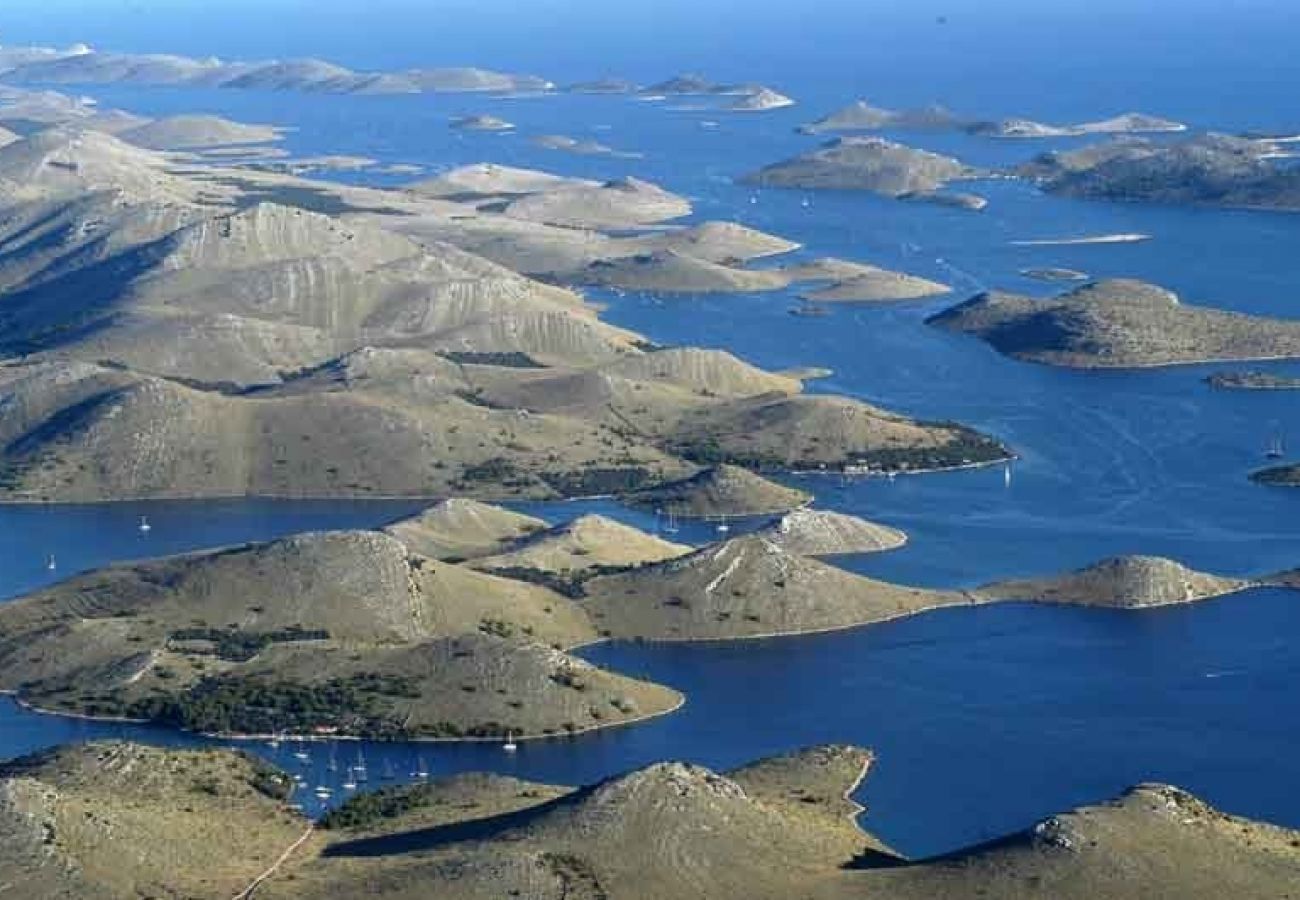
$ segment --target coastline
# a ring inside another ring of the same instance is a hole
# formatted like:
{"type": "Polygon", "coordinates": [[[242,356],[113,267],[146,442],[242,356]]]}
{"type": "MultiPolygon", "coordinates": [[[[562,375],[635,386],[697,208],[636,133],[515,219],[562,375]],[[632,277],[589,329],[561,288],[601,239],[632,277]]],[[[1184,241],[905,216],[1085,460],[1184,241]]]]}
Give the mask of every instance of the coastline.
{"type": "MultiPolygon", "coordinates": [[[[504,740],[502,736],[478,737],[441,737],[415,736],[391,740],[386,740],[347,734],[299,734],[287,733],[257,734],[197,732],[150,720],[118,716],[97,716],[42,707],[26,700],[13,690],[0,690],[0,697],[9,697],[19,708],[35,714],[97,723],[138,725],[163,729],[176,733],[210,740],[246,743],[258,743],[272,740],[322,743],[340,741],[398,744],[414,743],[425,744],[465,744],[498,743],[504,740]]],[[[618,721],[591,725],[551,734],[515,734],[511,736],[515,742],[557,740],[566,739],[603,730],[632,726],[675,713],[685,706],[688,698],[682,692],[661,685],[677,696],[677,702],[668,708],[618,721]]]]}

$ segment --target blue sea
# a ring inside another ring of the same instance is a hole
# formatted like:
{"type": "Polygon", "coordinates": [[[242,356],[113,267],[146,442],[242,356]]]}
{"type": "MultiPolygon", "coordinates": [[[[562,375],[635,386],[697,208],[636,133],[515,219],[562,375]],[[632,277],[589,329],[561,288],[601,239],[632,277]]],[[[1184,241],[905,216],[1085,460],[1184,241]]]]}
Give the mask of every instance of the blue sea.
{"type": "MultiPolygon", "coordinates": [[[[693,198],[697,219],[732,219],[800,241],[807,255],[834,255],[907,270],[954,284],[960,296],[990,287],[1044,295],[1055,288],[1019,276],[1021,268],[1055,266],[1158,282],[1198,305],[1300,318],[1300,215],[1072,202],[1005,180],[976,185],[992,202],[981,214],[849,194],[755,190],[732,183],[736,176],[815,145],[794,127],[861,97],[892,108],[940,102],[964,115],[1070,122],[1137,110],[1187,121],[1198,129],[1300,132],[1300,66],[1286,2],[1095,4],[928,2],[695,3],[473,2],[238,0],[220,4],[164,0],[8,0],[0,14],[0,43],[71,44],[240,58],[316,56],[362,69],[471,64],[539,74],[558,82],[616,75],[649,82],[690,70],[720,81],[763,81],[800,100],[796,108],[749,116],[696,113],[619,97],[348,97],[211,90],[76,87],[75,91],[145,115],[200,111],[294,127],[286,146],[296,154],[349,153],[436,170],[482,160],[598,178],[637,175],[693,198]],[[643,159],[582,158],[534,147],[526,137],[547,132],[595,139],[643,159]],[[1145,244],[1023,248],[1015,240],[1133,232],[1153,235],[1145,244]],[[517,123],[518,135],[464,134],[447,128],[449,117],[485,111],[517,123]]],[[[690,697],[682,711],[651,723],[573,740],[527,744],[512,758],[491,746],[314,745],[306,782],[330,784],[361,749],[372,780],[484,768],[566,783],[586,782],[665,757],[724,767],[819,741],[860,742],[879,751],[877,768],[860,790],[868,827],[909,855],[930,855],[997,835],[1144,780],[1174,781],[1228,810],[1300,828],[1299,597],[1280,591],[1256,591],[1176,610],[1122,613],[1018,605],[945,611],[842,634],[725,645],[604,645],[584,652],[593,662],[674,685],[690,697]]],[[[897,552],[842,560],[850,569],[904,583],[968,587],[1009,576],[1056,572],[1117,553],[1164,554],[1206,571],[1253,576],[1300,565],[1300,492],[1256,486],[1246,479],[1277,434],[1300,449],[1300,396],[1285,392],[1212,392],[1202,380],[1222,365],[1112,374],[1060,371],[1004,359],[977,341],[928,329],[922,320],[954,299],[886,307],[838,307],[826,318],[790,317],[790,293],[711,297],[604,296],[608,319],[664,343],[724,347],[764,367],[826,366],[835,372],[812,389],[845,393],[919,417],[961,420],[1003,438],[1019,453],[1008,485],[1000,469],[883,480],[794,479],[823,505],[902,527],[912,541],[897,552]]],[[[372,527],[411,511],[415,504],[231,502],[0,508],[0,596],[13,597],[76,571],[119,561],[324,528],[372,527]],[[141,514],[155,525],[146,537],[134,528],[141,514]]],[[[0,758],[67,740],[119,735],[166,742],[192,742],[179,734],[31,715],[0,699],[0,758]]],[[[954,135],[899,134],[898,139],[987,166],[1006,165],[1076,141],[997,142],[954,135]]],[[[557,522],[593,508],[647,526],[641,514],[595,501],[532,508],[557,522]]],[[[294,747],[254,748],[298,772],[294,747]]],[[[1300,363],[1268,363],[1250,367],[1300,376],[1300,363]]]]}

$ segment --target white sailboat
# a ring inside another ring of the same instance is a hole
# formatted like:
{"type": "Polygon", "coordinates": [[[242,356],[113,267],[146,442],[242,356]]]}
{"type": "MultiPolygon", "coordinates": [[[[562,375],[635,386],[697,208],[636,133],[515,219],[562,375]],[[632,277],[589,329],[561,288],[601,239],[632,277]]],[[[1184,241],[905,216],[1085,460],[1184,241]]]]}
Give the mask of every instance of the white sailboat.
{"type": "Polygon", "coordinates": [[[507,732],[505,743],[502,746],[502,750],[508,753],[514,753],[517,749],[517,745],[514,740],[511,732],[507,732]]]}
{"type": "Polygon", "coordinates": [[[1012,482],[1012,468],[1009,462],[1004,466],[1004,483],[1008,488],[1012,482]]]}
{"type": "Polygon", "coordinates": [[[53,571],[57,569],[57,564],[55,556],[52,554],[48,554],[46,561],[46,570],[53,571]]]}
{"type": "Polygon", "coordinates": [[[152,529],[152,527],[148,520],[147,516],[141,516],[139,522],[138,529],[141,533],[148,534],[152,529]]]}

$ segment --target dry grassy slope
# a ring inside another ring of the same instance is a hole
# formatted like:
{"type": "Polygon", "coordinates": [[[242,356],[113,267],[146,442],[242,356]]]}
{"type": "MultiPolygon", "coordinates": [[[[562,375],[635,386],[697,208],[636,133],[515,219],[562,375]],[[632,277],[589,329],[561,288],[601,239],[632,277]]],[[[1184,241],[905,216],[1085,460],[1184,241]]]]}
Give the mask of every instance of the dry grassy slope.
{"type": "Polygon", "coordinates": [[[116,743],[95,743],[62,749],[0,765],[0,880],[7,895],[17,898],[65,898],[69,900],[156,897],[228,898],[238,893],[300,836],[308,823],[258,788],[268,777],[261,765],[229,751],[179,751],[116,743]]]}
{"type": "Polygon", "coordinates": [[[252,125],[208,115],[178,115],[157,120],[117,133],[119,138],[135,145],[156,150],[181,150],[267,143],[281,140],[284,130],[270,126],[252,125]]]}
{"type": "Polygon", "coordinates": [[[501,551],[517,540],[548,528],[546,521],[469,499],[453,498],[438,503],[416,515],[388,525],[384,530],[400,540],[413,552],[434,559],[472,559],[501,551]]]}
{"type": "Polygon", "coordinates": [[[336,532],[317,534],[115,568],[78,577],[0,607],[0,686],[40,706],[71,712],[119,714],[136,702],[161,696],[187,701],[205,677],[218,676],[315,688],[339,680],[386,678],[407,685],[400,691],[378,690],[360,705],[330,712],[361,715],[363,728],[394,727],[441,737],[511,731],[530,736],[614,725],[669,710],[681,701],[676,692],[598,669],[554,649],[589,642],[598,636],[582,608],[544,588],[413,555],[398,538],[378,532],[336,532]],[[245,656],[222,648],[227,640],[252,647],[245,656]]]}
{"type": "MultiPolygon", "coordinates": [[[[521,896],[533,898],[720,898],[800,896],[835,873],[871,841],[848,818],[857,808],[843,797],[862,779],[871,754],[852,747],[823,747],[760,763],[725,776],[682,763],[660,763],[554,799],[540,796],[534,806],[469,831],[452,827],[413,833],[396,826],[388,835],[350,842],[345,835],[321,860],[303,860],[290,878],[277,879],[268,886],[268,897],[355,897],[368,890],[392,898],[427,896],[429,891],[450,898],[521,896]]],[[[498,791],[488,790],[489,803],[498,791]]]]}
{"type": "Polygon", "coordinates": [[[1181,304],[1176,294],[1150,284],[1127,280],[1106,280],[1083,286],[1046,302],[1002,293],[983,294],[930,318],[929,323],[944,329],[980,337],[1001,353],[1030,361],[1077,368],[1119,368],[1185,364],[1213,360],[1239,360],[1300,357],[1300,322],[1252,316],[1181,304]]]}
{"type": "Polygon", "coordinates": [[[666,250],[612,260],[597,260],[573,277],[577,283],[610,286],[628,290],[670,293],[687,293],[760,292],[781,290],[791,282],[779,270],[746,270],[697,258],[676,250],[666,250]]]}
{"type": "Polygon", "coordinates": [[[462,733],[496,736],[509,732],[519,737],[537,737],[618,725],[675,709],[684,699],[675,690],[603,670],[553,648],[540,644],[479,634],[468,634],[394,647],[374,647],[360,653],[351,648],[329,647],[304,652],[283,645],[272,648],[244,669],[249,676],[315,686],[336,678],[375,674],[406,679],[414,684],[420,696],[410,698],[385,695],[375,698],[380,714],[412,731],[451,737],[443,726],[450,723],[462,733]]]}
{"type": "Polygon", "coordinates": [[[356,389],[226,396],[165,381],[70,364],[65,370],[41,368],[37,379],[21,368],[9,369],[5,403],[27,410],[27,430],[13,435],[4,455],[4,481],[12,496],[92,501],[133,497],[280,495],[285,496],[433,496],[467,492],[482,496],[556,497],[554,483],[589,469],[643,469],[652,477],[680,477],[691,469],[620,430],[580,419],[551,415],[520,415],[515,410],[491,408],[453,396],[409,397],[412,392],[356,389]]]}
{"type": "Polygon", "coordinates": [[[845,875],[843,883],[815,896],[824,899],[858,896],[854,891],[901,900],[964,900],[982,897],[1081,900],[1103,897],[1121,900],[1215,900],[1227,897],[1272,900],[1294,896],[1300,872],[1300,834],[1221,813],[1186,792],[1166,785],[1141,785],[1110,804],[1084,808],[1048,819],[1026,834],[929,863],[845,875]]]}
{"type": "Polygon", "coordinates": [[[716,516],[751,516],[785,512],[803,506],[811,500],[811,495],[768,480],[739,467],[723,465],[706,469],[684,480],[630,494],[626,500],[635,505],[654,508],[678,517],[704,518],[716,516]]]}
{"type": "Polygon", "coordinates": [[[597,567],[630,567],[675,558],[691,552],[691,547],[667,541],[599,515],[585,515],[567,523],[522,539],[502,553],[476,559],[472,563],[473,567],[488,571],[496,569],[523,568],[555,573],[582,573],[597,567]]]}
{"type": "Polygon", "coordinates": [[[581,602],[597,627],[615,637],[663,640],[709,640],[833,630],[884,621],[932,608],[969,602],[962,594],[908,588],[871,580],[808,558],[797,556],[758,536],[744,536],[704,548],[691,555],[633,571],[596,578],[586,584],[587,598],[581,602]]]}
{"type": "Polygon", "coordinates": [[[538,641],[557,646],[570,647],[595,640],[597,632],[584,612],[565,598],[543,587],[455,565],[418,560],[414,561],[419,614],[425,633],[444,635],[474,633],[483,628],[492,628],[511,637],[538,641]]]}
{"type": "Polygon", "coordinates": [[[656,224],[689,215],[692,210],[690,203],[685,199],[647,182],[629,177],[595,186],[568,186],[522,197],[507,204],[503,212],[510,217],[560,226],[606,230],[629,229],[656,224]]]}
{"type": "Polygon", "coordinates": [[[981,588],[975,595],[987,600],[1022,600],[1134,609],[1193,602],[1235,592],[1251,586],[1252,581],[1218,576],[1194,571],[1172,560],[1145,556],[1128,556],[1108,559],[1077,571],[1053,577],[1002,582],[981,588]]]}

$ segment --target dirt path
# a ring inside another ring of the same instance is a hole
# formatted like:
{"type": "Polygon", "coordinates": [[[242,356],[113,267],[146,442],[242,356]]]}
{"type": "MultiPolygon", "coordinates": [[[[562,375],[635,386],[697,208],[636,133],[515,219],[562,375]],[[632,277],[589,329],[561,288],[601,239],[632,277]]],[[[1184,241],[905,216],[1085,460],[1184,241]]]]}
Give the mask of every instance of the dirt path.
{"type": "Polygon", "coordinates": [[[250,900],[258,888],[267,880],[275,874],[278,870],[290,857],[295,851],[311,837],[315,830],[314,824],[308,826],[302,835],[292,844],[287,848],[283,852],[271,866],[255,878],[245,889],[235,895],[231,900],[250,900]]]}

